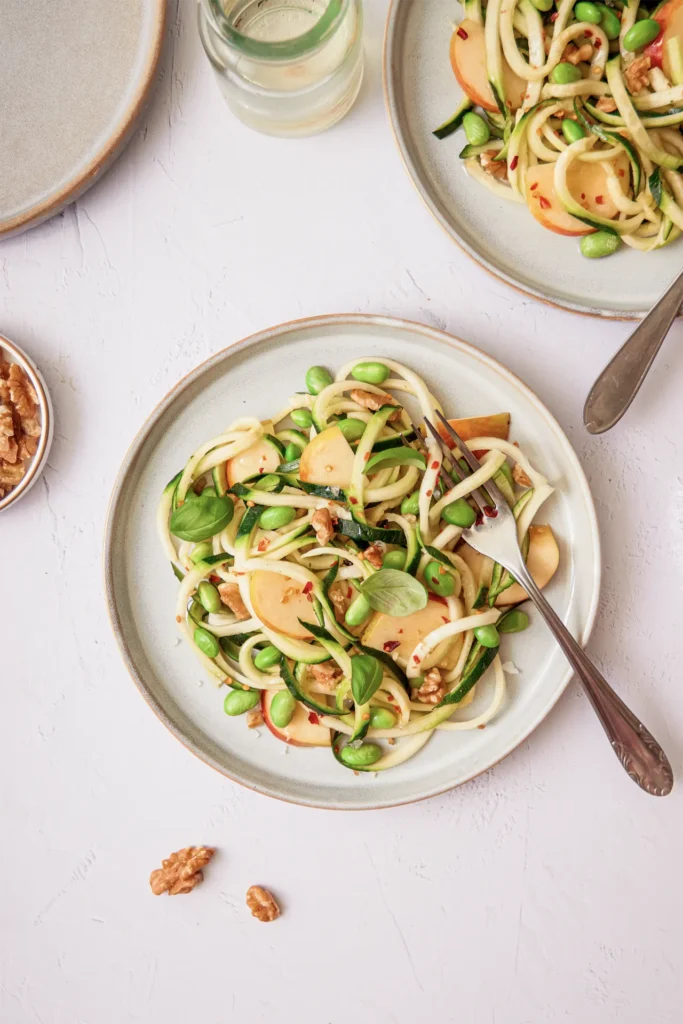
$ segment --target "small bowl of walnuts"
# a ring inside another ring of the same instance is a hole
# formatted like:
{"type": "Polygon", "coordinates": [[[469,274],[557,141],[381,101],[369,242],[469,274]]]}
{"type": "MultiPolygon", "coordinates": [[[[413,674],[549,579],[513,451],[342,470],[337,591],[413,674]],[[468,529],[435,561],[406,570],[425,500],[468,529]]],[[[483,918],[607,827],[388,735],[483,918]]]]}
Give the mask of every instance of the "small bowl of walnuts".
{"type": "Polygon", "coordinates": [[[27,355],[15,344],[0,335],[0,512],[29,491],[40,475],[48,457],[53,435],[53,414],[49,394],[41,375],[27,355]]]}

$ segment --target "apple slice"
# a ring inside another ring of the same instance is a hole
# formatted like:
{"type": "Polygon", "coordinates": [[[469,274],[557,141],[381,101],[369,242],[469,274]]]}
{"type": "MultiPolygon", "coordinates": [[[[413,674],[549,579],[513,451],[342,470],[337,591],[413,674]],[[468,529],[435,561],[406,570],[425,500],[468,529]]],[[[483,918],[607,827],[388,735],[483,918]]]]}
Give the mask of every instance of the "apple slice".
{"type": "Polygon", "coordinates": [[[281,461],[281,456],[274,444],[264,439],[260,439],[253,445],[226,463],[226,470],[228,483],[230,487],[236,483],[258,474],[265,474],[275,472],[281,461]]]}
{"type": "MultiPolygon", "coordinates": [[[[366,646],[398,655],[399,660],[405,664],[419,642],[436,628],[449,621],[447,606],[440,601],[430,599],[425,608],[406,617],[395,617],[380,613],[375,614],[363,634],[362,643],[366,646]],[[391,646],[398,641],[398,647],[391,646]]],[[[449,641],[437,648],[434,653],[442,657],[450,645],[449,641]]],[[[438,660],[432,656],[429,661],[435,665],[438,660]]]]}
{"type": "Polygon", "coordinates": [[[263,690],[261,696],[261,707],[265,723],[270,731],[279,739],[290,745],[312,747],[310,746],[327,747],[331,746],[331,732],[328,727],[318,724],[314,720],[317,716],[298,702],[292,719],[288,726],[282,729],[273,724],[270,714],[270,707],[277,690],[263,690]]]}
{"type": "Polygon", "coordinates": [[[304,583],[277,573],[260,570],[252,574],[250,582],[250,597],[255,612],[259,619],[268,627],[296,639],[310,639],[313,635],[300,624],[299,618],[309,621],[314,621],[314,614],[308,594],[304,592],[304,583]]]}
{"type": "Polygon", "coordinates": [[[305,447],[301,455],[299,471],[299,479],[305,482],[322,486],[336,486],[342,488],[349,488],[354,458],[354,453],[338,426],[332,426],[322,431],[305,447]]]}
{"type": "MultiPolygon", "coordinates": [[[[449,419],[448,422],[465,442],[477,437],[494,437],[507,440],[509,435],[510,419],[510,413],[502,413],[485,416],[463,418],[457,419],[449,419]]],[[[455,444],[446,431],[444,426],[440,422],[437,429],[450,448],[455,448],[455,444]]]]}
{"type": "MultiPolygon", "coordinates": [[[[484,26],[466,18],[455,30],[451,38],[450,51],[450,58],[453,71],[461,88],[474,103],[489,111],[498,112],[498,107],[488,80],[484,26]]],[[[503,82],[510,109],[514,111],[521,106],[525,95],[527,83],[515,74],[503,58],[503,82]]]]}
{"type": "Polygon", "coordinates": [[[663,30],[657,38],[644,49],[644,54],[650,58],[651,65],[661,68],[670,81],[675,82],[675,78],[667,50],[667,43],[673,39],[678,39],[683,49],[683,0],[669,0],[648,16],[658,22],[663,30]]]}
{"type": "MultiPolygon", "coordinates": [[[[551,528],[547,525],[532,525],[529,529],[529,548],[526,561],[527,568],[538,587],[542,589],[551,580],[559,565],[559,550],[551,528]]],[[[486,582],[481,576],[488,571],[490,583],[490,573],[491,561],[465,543],[458,547],[457,552],[469,566],[473,573],[476,581],[486,582]]],[[[494,604],[499,607],[515,604],[526,599],[528,595],[519,584],[515,583],[500,594],[494,604]]]]}
{"type": "MultiPolygon", "coordinates": [[[[544,227],[558,234],[576,236],[592,233],[593,229],[568,213],[556,195],[554,187],[554,163],[538,164],[528,169],[526,177],[526,199],[531,213],[544,227]]],[[[587,212],[608,218],[614,218],[618,211],[608,191],[606,173],[598,163],[577,160],[570,165],[567,180],[571,193],[587,212]]],[[[629,168],[628,159],[624,153],[614,161],[616,173],[628,181],[629,168]]]]}

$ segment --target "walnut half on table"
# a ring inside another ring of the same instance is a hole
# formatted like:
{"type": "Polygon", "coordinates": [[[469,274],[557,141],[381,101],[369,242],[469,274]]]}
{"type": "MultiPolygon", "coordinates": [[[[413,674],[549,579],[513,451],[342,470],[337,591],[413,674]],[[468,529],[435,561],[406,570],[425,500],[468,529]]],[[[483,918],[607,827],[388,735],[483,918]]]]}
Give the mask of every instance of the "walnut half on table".
{"type": "Polygon", "coordinates": [[[201,846],[184,848],[171,854],[168,858],[162,861],[162,867],[152,872],[150,876],[150,886],[154,895],[160,895],[166,892],[170,895],[187,894],[203,881],[203,869],[209,862],[215,853],[214,849],[201,846]]]}

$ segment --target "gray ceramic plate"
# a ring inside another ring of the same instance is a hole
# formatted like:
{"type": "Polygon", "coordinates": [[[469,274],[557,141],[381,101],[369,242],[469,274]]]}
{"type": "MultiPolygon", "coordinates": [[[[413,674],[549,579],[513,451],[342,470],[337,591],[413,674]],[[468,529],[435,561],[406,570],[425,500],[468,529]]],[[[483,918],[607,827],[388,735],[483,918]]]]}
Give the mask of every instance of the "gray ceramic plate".
{"type": "Polygon", "coordinates": [[[683,261],[683,240],[657,252],[643,254],[624,247],[614,256],[597,262],[580,256],[577,240],[556,235],[539,226],[525,207],[499,199],[468,176],[457,156],[465,141],[462,131],[440,141],[431,134],[455,109],[462,95],[449,64],[449,44],[454,22],[462,19],[462,10],[455,0],[392,0],[387,23],[384,56],[385,91],[389,115],[404,164],[425,204],[444,228],[464,250],[491,273],[536,298],[575,311],[611,318],[638,318],[646,312],[677,274],[683,261]]]}
{"type": "Polygon", "coordinates": [[[130,137],[149,92],[160,55],[166,12],[165,0],[117,0],[113,3],[79,0],[4,0],[0,5],[0,203],[0,237],[20,232],[55,214],[94,183],[118,155],[130,137]]]}
{"type": "MultiPolygon", "coordinates": [[[[548,713],[572,675],[550,634],[538,620],[527,633],[506,637],[504,657],[513,661],[521,674],[509,676],[509,696],[503,712],[482,731],[437,734],[414,759],[384,774],[355,776],[336,763],[329,749],[289,748],[262,729],[259,738],[240,719],[228,719],[222,711],[223,694],[205,677],[192,652],[178,640],[174,616],[177,584],[155,533],[155,511],[161,491],[197,446],[240,415],[268,416],[303,385],[307,367],[321,363],[335,369],[348,359],[386,354],[419,370],[449,410],[460,415],[510,410],[514,436],[558,489],[543,510],[561,545],[561,567],[546,593],[577,636],[586,641],[596,613],[600,573],[599,543],[593,506],[584,475],[568,441],[546,408],[512,373],[478,350],[437,330],[385,317],[354,315],[324,317],[282,325],[247,339],[215,355],[178,384],[147,421],[133,443],[115,484],[106,533],[106,591],[115,634],[127,665],[141,692],[167,727],[198,756],[230,778],[261,793],[312,806],[355,809],[391,806],[442,792],[481,773],[517,746],[548,713]]],[[[487,682],[483,683],[476,701],[485,702],[487,682]]]]}

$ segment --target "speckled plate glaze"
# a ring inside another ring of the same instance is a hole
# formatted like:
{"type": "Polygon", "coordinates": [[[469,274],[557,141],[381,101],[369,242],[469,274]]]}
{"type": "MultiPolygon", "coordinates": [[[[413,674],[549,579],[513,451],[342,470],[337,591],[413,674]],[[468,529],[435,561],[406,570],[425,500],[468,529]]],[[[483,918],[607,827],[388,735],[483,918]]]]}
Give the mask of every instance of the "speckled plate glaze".
{"type": "MultiPolygon", "coordinates": [[[[195,754],[230,778],[261,793],[306,805],[338,809],[380,808],[405,803],[445,791],[476,776],[500,760],[526,738],[556,702],[572,674],[543,623],[532,614],[533,626],[527,633],[506,637],[504,655],[520,672],[509,676],[508,700],[502,713],[483,731],[437,734],[415,758],[386,773],[354,775],[337,764],[329,749],[288,748],[265,729],[248,731],[243,720],[227,718],[222,710],[223,694],[207,679],[189,648],[178,640],[174,619],[177,584],[155,533],[155,512],[161,491],[198,445],[240,415],[268,416],[303,385],[306,368],[321,363],[334,369],[353,357],[388,355],[419,370],[450,412],[464,415],[511,411],[513,436],[557,488],[542,517],[553,525],[561,550],[561,567],[546,593],[576,635],[587,641],[596,613],[600,575],[599,539],[592,500],[579,462],[558,424],[534,394],[508,370],[477,349],[442,332],[418,324],[378,316],[352,315],[323,317],[290,323],[254,335],[213,356],[181,381],[150,416],[130,448],[114,486],[104,544],[106,593],[115,635],[128,668],[144,697],[167,727],[195,754]]],[[[486,701],[490,680],[479,686],[474,710],[486,701]]]]}
{"type": "Polygon", "coordinates": [[[23,231],[55,214],[96,182],[128,142],[147,98],[159,60],[166,14],[166,0],[118,0],[114,3],[79,0],[2,0],[0,7],[0,206],[0,238],[23,231]]]}
{"type": "Polygon", "coordinates": [[[454,111],[462,96],[449,62],[449,44],[454,21],[461,20],[461,9],[456,0],[393,0],[387,20],[384,53],[385,94],[389,115],[403,162],[416,188],[430,211],[461,248],[494,275],[537,299],[571,310],[600,317],[633,319],[643,316],[678,273],[683,259],[683,241],[647,255],[624,247],[609,259],[589,260],[579,255],[578,240],[553,234],[540,226],[524,206],[500,199],[468,176],[458,156],[465,142],[462,130],[440,142],[431,132],[454,111]]]}

